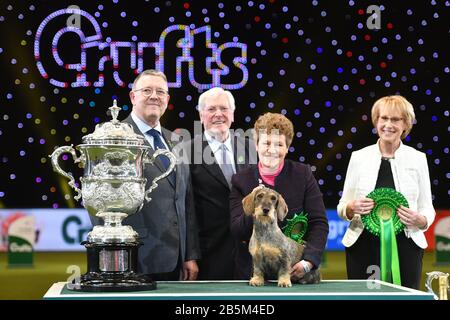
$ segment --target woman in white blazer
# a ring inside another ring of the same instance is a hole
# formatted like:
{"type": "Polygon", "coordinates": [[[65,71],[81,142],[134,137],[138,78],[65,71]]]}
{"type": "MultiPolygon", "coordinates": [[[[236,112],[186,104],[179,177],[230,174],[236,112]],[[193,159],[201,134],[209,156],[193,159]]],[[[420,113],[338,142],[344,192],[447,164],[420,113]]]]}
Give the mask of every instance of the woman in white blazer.
{"type": "Polygon", "coordinates": [[[408,202],[409,208],[400,205],[396,212],[400,220],[405,226],[404,231],[397,234],[398,257],[400,269],[401,285],[413,288],[419,288],[422,270],[422,261],[424,249],[428,246],[424,233],[433,222],[435,217],[435,211],[432,204],[431,188],[427,162],[425,154],[403,144],[401,140],[407,136],[411,130],[415,117],[413,106],[404,97],[397,95],[384,97],[375,102],[371,110],[372,122],[377,131],[379,138],[376,144],[368,146],[352,153],[347,172],[342,196],[338,205],[338,214],[342,218],[351,222],[345,234],[342,242],[346,248],[346,255],[347,275],[349,279],[364,279],[373,278],[379,276],[380,256],[380,238],[368,232],[364,227],[361,216],[369,214],[375,205],[373,200],[365,197],[374,189],[382,187],[390,187],[403,194],[408,202]]]}

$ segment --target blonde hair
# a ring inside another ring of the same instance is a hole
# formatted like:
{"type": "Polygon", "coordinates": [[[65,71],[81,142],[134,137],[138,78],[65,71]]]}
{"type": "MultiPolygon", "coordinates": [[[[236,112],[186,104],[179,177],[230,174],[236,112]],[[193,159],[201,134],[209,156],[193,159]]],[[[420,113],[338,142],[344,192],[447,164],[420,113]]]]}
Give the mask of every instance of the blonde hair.
{"type": "Polygon", "coordinates": [[[380,114],[380,109],[382,105],[392,110],[399,111],[401,114],[404,121],[405,121],[406,127],[405,131],[401,134],[401,139],[404,139],[410,132],[412,128],[415,119],[415,115],[413,106],[407,99],[402,96],[398,95],[393,95],[389,96],[386,96],[379,99],[375,102],[372,108],[371,113],[372,122],[375,128],[380,114]]]}
{"type": "Polygon", "coordinates": [[[288,147],[291,145],[293,139],[294,133],[294,128],[292,122],[288,118],[281,114],[277,113],[269,113],[262,115],[258,118],[254,125],[254,130],[255,140],[257,144],[260,133],[266,133],[270,134],[273,130],[277,130],[278,135],[284,135],[286,139],[286,143],[288,147]]]}

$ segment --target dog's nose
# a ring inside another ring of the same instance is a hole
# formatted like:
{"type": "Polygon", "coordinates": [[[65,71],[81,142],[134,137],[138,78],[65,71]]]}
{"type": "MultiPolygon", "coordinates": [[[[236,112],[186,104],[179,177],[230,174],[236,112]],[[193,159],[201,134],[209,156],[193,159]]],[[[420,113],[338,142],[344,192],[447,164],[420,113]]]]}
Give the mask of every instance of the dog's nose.
{"type": "Polygon", "coordinates": [[[268,215],[268,214],[270,210],[269,208],[263,208],[263,210],[262,210],[264,214],[264,215],[268,215]]]}

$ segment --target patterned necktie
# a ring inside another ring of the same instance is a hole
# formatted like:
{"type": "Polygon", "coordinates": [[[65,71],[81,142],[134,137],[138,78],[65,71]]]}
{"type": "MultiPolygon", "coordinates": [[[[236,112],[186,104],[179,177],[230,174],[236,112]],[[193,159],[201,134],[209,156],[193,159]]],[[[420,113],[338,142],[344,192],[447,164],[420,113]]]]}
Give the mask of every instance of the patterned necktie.
{"type": "MultiPolygon", "coordinates": [[[[151,129],[146,132],[153,137],[153,142],[155,152],[158,149],[167,149],[163,142],[162,141],[160,132],[154,129],[151,129]]],[[[161,155],[157,157],[162,163],[166,170],[170,165],[170,161],[165,155],[161,155]]],[[[167,177],[174,187],[176,184],[176,180],[175,167],[174,170],[167,177]]]]}
{"type": "MultiPolygon", "coordinates": [[[[162,141],[161,137],[160,132],[155,129],[151,129],[147,131],[148,134],[153,137],[153,142],[155,152],[158,149],[167,149],[163,142],[162,141]]],[[[169,160],[166,156],[162,155],[157,158],[160,159],[166,169],[168,168],[170,164],[169,160]]]]}
{"type": "Polygon", "coordinates": [[[227,153],[227,149],[225,145],[226,144],[221,144],[221,162],[220,166],[226,180],[231,190],[231,178],[234,173],[232,164],[231,163],[227,153]]]}

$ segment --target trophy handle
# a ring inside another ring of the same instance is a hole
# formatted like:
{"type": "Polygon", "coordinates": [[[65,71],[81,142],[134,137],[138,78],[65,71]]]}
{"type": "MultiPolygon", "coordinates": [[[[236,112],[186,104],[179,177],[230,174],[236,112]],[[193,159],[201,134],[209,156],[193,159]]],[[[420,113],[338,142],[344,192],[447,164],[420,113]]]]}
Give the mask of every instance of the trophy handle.
{"type": "Polygon", "coordinates": [[[174,168],[176,163],[176,159],[174,154],[171,152],[165,149],[157,149],[153,154],[151,157],[146,157],[145,161],[143,162],[153,164],[157,157],[161,155],[167,156],[169,158],[170,164],[168,168],[164,173],[157,177],[153,179],[151,185],[148,190],[145,191],[145,200],[149,202],[151,201],[150,193],[156,188],[158,187],[158,186],[157,182],[162,179],[166,177],[172,172],[174,168]]]}
{"type": "Polygon", "coordinates": [[[447,300],[448,280],[449,274],[438,271],[434,271],[426,273],[427,277],[426,281],[425,286],[428,290],[428,292],[433,294],[435,300],[447,300]],[[432,281],[435,279],[439,279],[439,291],[440,296],[438,297],[432,288],[432,281]]]}
{"type": "Polygon", "coordinates": [[[68,185],[74,189],[77,194],[74,197],[75,200],[79,200],[81,197],[81,190],[76,186],[75,181],[73,175],[62,170],[58,162],[60,156],[65,153],[71,153],[75,163],[81,162],[84,167],[84,155],[77,157],[75,150],[72,145],[68,146],[63,146],[58,148],[50,155],[54,171],[65,177],[69,180],[68,185]]]}

